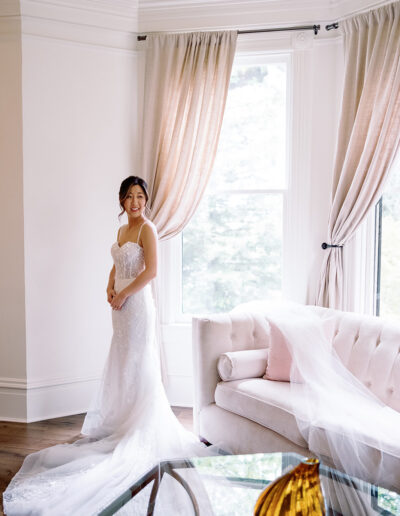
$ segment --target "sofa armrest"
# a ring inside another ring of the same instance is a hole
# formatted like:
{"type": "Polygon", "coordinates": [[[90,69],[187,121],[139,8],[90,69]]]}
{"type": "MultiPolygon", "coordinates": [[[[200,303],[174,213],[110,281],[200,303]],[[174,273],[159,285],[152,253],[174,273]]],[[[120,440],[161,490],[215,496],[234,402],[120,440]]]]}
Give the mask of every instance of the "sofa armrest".
{"type": "Polygon", "coordinates": [[[215,402],[214,395],[217,384],[220,380],[217,369],[217,363],[220,355],[226,351],[230,351],[232,347],[231,338],[231,330],[232,326],[231,319],[228,314],[219,314],[208,317],[193,317],[192,322],[193,369],[194,379],[194,412],[199,413],[202,408],[210,404],[215,402]]]}
{"type": "Polygon", "coordinates": [[[229,312],[231,313],[214,314],[202,317],[192,317],[192,326],[193,367],[194,381],[194,427],[198,432],[198,416],[203,408],[215,402],[214,394],[217,384],[220,380],[217,369],[218,358],[222,353],[239,350],[264,348],[269,346],[269,335],[265,319],[256,314],[229,312]]]}

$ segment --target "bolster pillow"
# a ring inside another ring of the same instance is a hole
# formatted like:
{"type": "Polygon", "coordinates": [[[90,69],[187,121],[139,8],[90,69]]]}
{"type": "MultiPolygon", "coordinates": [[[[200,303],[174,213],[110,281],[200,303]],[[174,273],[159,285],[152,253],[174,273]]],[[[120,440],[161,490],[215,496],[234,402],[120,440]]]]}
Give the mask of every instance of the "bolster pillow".
{"type": "Polygon", "coordinates": [[[227,352],[220,355],[218,362],[218,371],[220,376],[223,381],[230,381],[249,378],[255,378],[262,377],[266,370],[268,359],[268,348],[261,348],[263,349],[237,351],[233,352],[227,352]]]}

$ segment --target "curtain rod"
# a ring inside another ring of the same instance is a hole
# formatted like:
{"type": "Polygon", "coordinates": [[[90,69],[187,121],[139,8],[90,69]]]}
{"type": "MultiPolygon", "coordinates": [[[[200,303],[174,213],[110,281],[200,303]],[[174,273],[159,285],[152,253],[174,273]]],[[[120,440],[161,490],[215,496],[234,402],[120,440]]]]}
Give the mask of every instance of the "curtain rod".
{"type": "MultiPolygon", "coordinates": [[[[268,32],[287,31],[308,30],[313,30],[315,35],[318,35],[318,32],[322,26],[314,24],[315,25],[299,26],[288,27],[270,28],[263,29],[245,30],[239,30],[238,33],[239,35],[242,34],[259,33],[268,32]]],[[[337,29],[339,26],[338,22],[336,22],[325,26],[326,30],[337,29]]],[[[147,39],[147,35],[138,35],[137,37],[138,41],[143,41],[147,39]]]]}

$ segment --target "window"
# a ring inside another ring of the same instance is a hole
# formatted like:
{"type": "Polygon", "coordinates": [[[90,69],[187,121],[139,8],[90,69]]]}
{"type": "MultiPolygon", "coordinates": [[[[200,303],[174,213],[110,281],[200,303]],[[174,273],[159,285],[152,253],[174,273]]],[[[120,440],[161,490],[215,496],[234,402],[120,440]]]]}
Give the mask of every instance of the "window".
{"type": "Polygon", "coordinates": [[[254,56],[235,61],[232,73],[222,129],[214,168],[204,196],[194,216],[182,234],[182,274],[181,305],[183,314],[218,312],[230,310],[239,303],[262,298],[280,296],[282,288],[282,269],[283,223],[287,187],[288,77],[289,60],[287,56],[254,56]]]}
{"type": "Polygon", "coordinates": [[[400,195],[400,160],[397,159],[386,184],[383,196],[376,207],[376,265],[375,269],[376,281],[376,300],[375,304],[376,308],[376,315],[381,315],[388,318],[395,318],[400,319],[400,205],[399,201],[400,195]]]}

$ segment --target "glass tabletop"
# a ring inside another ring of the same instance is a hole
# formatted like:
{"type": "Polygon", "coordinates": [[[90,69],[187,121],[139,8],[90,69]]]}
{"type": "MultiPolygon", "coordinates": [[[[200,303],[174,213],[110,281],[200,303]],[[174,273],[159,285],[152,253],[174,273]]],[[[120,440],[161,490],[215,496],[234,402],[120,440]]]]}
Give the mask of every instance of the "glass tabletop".
{"type": "MultiPolygon", "coordinates": [[[[295,453],[260,453],[244,455],[224,455],[162,461],[143,475],[100,514],[106,516],[113,514],[130,514],[129,505],[140,495],[142,499],[141,509],[131,512],[138,515],[178,514],[206,516],[233,516],[252,515],[257,498],[268,484],[299,464],[305,458],[295,453]],[[178,501],[185,502],[185,509],[181,508],[178,501]]],[[[321,485],[327,515],[335,516],[392,515],[400,515],[400,494],[382,488],[344,474],[321,463],[319,470],[321,485]]]]}

